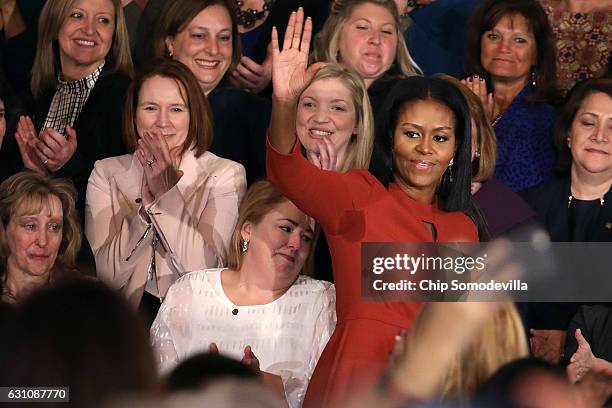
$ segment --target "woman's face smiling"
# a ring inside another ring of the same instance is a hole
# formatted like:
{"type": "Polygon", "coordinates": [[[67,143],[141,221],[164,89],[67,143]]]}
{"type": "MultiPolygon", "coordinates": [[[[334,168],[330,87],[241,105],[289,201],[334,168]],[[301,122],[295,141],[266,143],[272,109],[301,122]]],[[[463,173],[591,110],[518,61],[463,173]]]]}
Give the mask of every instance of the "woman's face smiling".
{"type": "Polygon", "coordinates": [[[115,32],[115,10],[111,0],[75,0],[69,14],[61,25],[58,35],[59,53],[63,73],[79,77],[70,77],[64,78],[70,80],[79,79],[89,74],[102,64],[110,50],[115,32]]]}
{"type": "Polygon", "coordinates": [[[338,78],[328,78],[314,81],[302,94],[299,99],[297,115],[297,133],[300,141],[306,150],[316,153],[319,151],[316,141],[327,137],[332,143],[337,153],[337,167],[341,167],[346,156],[346,151],[352,136],[356,131],[356,114],[350,90],[338,78]]]}
{"type": "Polygon", "coordinates": [[[232,23],[229,13],[223,6],[216,4],[207,7],[194,17],[184,29],[173,38],[169,37],[165,40],[167,47],[174,59],[179,61],[186,65],[196,77],[206,95],[218,85],[229,68],[232,58],[232,23]]]}
{"type": "Polygon", "coordinates": [[[481,63],[484,69],[495,79],[505,81],[519,81],[527,84],[532,66],[536,65],[536,43],[535,38],[529,27],[528,20],[520,14],[515,15],[502,17],[492,29],[483,33],[481,40],[481,63]]]}
{"type": "Polygon", "coordinates": [[[397,184],[411,197],[417,201],[428,204],[432,202],[436,190],[456,151],[456,127],[454,114],[447,106],[433,100],[416,100],[406,103],[400,110],[394,133],[394,178],[397,184]]]}

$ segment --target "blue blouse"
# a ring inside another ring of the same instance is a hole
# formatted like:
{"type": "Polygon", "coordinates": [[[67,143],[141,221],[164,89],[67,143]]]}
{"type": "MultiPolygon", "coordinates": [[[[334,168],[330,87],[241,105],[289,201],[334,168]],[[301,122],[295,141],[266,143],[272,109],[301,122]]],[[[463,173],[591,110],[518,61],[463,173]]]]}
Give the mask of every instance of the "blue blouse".
{"type": "Polygon", "coordinates": [[[494,174],[496,178],[515,192],[519,192],[549,180],[553,177],[556,157],[553,139],[553,129],[557,114],[556,110],[552,105],[541,102],[531,102],[524,98],[532,93],[531,87],[527,86],[519,93],[494,127],[497,140],[498,156],[494,174]]]}

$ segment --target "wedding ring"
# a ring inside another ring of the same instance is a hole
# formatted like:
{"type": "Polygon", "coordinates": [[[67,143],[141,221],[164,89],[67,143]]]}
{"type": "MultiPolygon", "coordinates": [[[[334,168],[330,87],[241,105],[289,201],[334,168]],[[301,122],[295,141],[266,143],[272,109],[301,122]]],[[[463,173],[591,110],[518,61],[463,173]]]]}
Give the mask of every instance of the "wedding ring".
{"type": "Polygon", "coordinates": [[[152,164],[156,161],[151,159],[147,161],[147,165],[150,167],[152,167],[152,164]]]}
{"type": "Polygon", "coordinates": [[[47,159],[45,159],[42,164],[45,165],[47,164],[49,160],[47,159]]]}

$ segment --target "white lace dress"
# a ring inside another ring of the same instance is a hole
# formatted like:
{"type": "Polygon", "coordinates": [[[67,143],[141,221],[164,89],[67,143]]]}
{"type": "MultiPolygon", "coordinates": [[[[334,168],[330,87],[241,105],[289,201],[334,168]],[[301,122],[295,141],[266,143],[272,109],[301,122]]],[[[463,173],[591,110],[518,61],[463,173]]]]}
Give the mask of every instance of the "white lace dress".
{"type": "Polygon", "coordinates": [[[208,350],[210,343],[216,343],[221,354],[240,360],[245,346],[250,345],[260,362],[261,370],[278,375],[282,378],[286,394],[290,407],[300,407],[310,378],[318,360],[336,324],[335,305],[335,288],[333,284],[300,275],[296,282],[283,296],[268,304],[252,306],[237,306],[225,295],[221,283],[221,269],[208,269],[191,272],[179,279],[170,288],[151,329],[151,339],[159,368],[162,374],[166,374],[181,361],[197,353],[208,350]]]}

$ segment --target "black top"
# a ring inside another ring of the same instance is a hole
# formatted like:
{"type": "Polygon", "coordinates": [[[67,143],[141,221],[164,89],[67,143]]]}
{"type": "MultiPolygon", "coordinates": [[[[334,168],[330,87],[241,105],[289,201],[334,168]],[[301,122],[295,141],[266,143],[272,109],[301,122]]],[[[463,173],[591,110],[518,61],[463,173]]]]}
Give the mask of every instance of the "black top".
{"type": "MultiPolygon", "coordinates": [[[[548,232],[552,242],[612,242],[612,196],[609,191],[604,198],[604,205],[601,206],[600,200],[590,201],[584,201],[573,199],[568,203],[571,192],[570,177],[569,176],[557,179],[521,193],[525,199],[536,212],[538,219],[544,226],[548,232]]],[[[567,330],[570,321],[580,306],[580,303],[531,303],[529,307],[528,318],[530,328],[567,330]]]]}
{"type": "Polygon", "coordinates": [[[568,207],[568,199],[571,193],[569,176],[540,185],[532,189],[525,191],[522,195],[527,202],[536,212],[539,220],[546,228],[553,242],[576,242],[580,241],[591,242],[612,242],[612,195],[609,191],[604,197],[604,203],[602,207],[599,200],[579,203],[574,197],[568,207]],[[596,214],[584,214],[592,206],[597,209],[596,214]],[[580,235],[573,237],[574,232],[580,235]],[[587,223],[579,225],[581,221],[587,223]]]}
{"type": "Polygon", "coordinates": [[[214,137],[210,151],[218,156],[238,162],[245,167],[248,185],[257,180],[265,177],[265,153],[266,135],[270,120],[271,104],[269,100],[237,88],[218,86],[207,96],[213,113],[214,123],[214,137]]]}
{"type": "Polygon", "coordinates": [[[612,361],[612,305],[608,304],[600,304],[602,305],[585,306],[581,306],[576,314],[571,321],[568,328],[565,347],[565,356],[568,360],[577,351],[577,342],[575,338],[575,330],[580,327],[582,334],[589,343],[591,350],[596,357],[604,359],[608,361],[612,361]]]}
{"type": "MultiPolygon", "coordinates": [[[[73,126],[77,134],[77,147],[73,157],[54,175],[66,178],[72,181],[78,191],[77,208],[83,221],[85,202],[85,195],[89,176],[96,160],[128,153],[123,141],[121,125],[126,92],[130,82],[130,77],[120,73],[113,73],[103,70],[73,126]]],[[[54,91],[47,91],[39,98],[34,100],[31,94],[24,96],[22,103],[22,113],[30,115],[36,129],[40,130],[45,119],[54,95],[54,91]]],[[[2,147],[3,166],[2,177],[5,178],[25,168],[13,137],[7,141],[7,146],[2,147]]]]}

